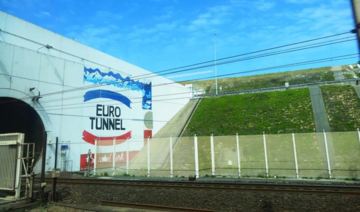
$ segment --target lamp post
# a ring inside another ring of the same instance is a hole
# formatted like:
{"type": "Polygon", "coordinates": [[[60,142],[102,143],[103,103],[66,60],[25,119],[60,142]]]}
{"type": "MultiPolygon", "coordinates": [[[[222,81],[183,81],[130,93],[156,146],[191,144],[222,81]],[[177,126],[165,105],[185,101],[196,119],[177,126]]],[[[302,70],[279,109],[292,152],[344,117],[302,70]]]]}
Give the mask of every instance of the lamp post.
{"type": "Polygon", "coordinates": [[[217,78],[217,68],[216,53],[216,33],[214,33],[214,53],[215,61],[214,59],[215,65],[215,79],[216,91],[216,95],[218,95],[218,91],[217,78]]]}

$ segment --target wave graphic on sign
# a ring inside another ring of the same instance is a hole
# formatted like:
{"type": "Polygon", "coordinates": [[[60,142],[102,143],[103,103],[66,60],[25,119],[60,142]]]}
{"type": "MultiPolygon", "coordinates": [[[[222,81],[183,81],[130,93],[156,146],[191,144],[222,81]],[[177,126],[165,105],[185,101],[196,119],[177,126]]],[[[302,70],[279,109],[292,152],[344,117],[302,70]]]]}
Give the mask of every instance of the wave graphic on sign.
{"type": "Polygon", "coordinates": [[[147,83],[145,83],[138,81],[133,80],[128,77],[124,78],[118,73],[114,73],[110,71],[106,73],[101,72],[99,69],[93,69],[84,67],[84,82],[89,82],[95,84],[101,84],[112,85],[116,87],[121,88],[129,89],[134,91],[138,91],[142,92],[142,108],[146,110],[151,110],[152,108],[152,99],[151,82],[147,83]]]}
{"type": "Polygon", "coordinates": [[[122,143],[131,138],[131,131],[128,132],[122,135],[116,136],[106,137],[102,137],[96,136],[92,134],[85,130],[83,132],[83,140],[93,145],[95,145],[95,140],[99,141],[97,143],[98,146],[112,146],[113,144],[113,140],[116,139],[116,140],[115,144],[117,145],[122,143]]]}
{"type": "Polygon", "coordinates": [[[124,104],[131,109],[131,103],[130,99],[123,95],[122,94],[107,90],[93,90],[85,93],[84,98],[84,102],[94,99],[99,98],[105,98],[115,100],[120,102],[124,104]]]}

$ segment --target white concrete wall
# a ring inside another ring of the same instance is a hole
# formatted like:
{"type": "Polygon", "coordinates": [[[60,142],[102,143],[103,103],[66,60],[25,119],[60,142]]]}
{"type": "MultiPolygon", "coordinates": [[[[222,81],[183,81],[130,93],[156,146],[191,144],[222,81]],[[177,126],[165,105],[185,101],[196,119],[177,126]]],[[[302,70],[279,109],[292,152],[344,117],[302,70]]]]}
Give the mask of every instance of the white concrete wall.
{"type": "MultiPolygon", "coordinates": [[[[55,137],[59,137],[59,141],[72,145],[77,148],[71,148],[67,154],[67,159],[72,161],[72,171],[79,170],[80,154],[86,154],[89,149],[93,149],[94,146],[84,141],[83,134],[85,130],[97,136],[106,137],[118,136],[127,132],[131,131],[132,139],[139,142],[133,142],[131,150],[140,150],[143,146],[144,130],[148,129],[144,123],[144,115],[150,111],[153,115],[153,124],[152,135],[155,135],[189,100],[189,93],[188,89],[165,78],[159,76],[153,77],[138,77],[150,72],[125,62],[25,21],[0,11],[0,97],[11,97],[20,99],[33,107],[41,117],[48,132],[48,139],[52,144],[48,144],[47,170],[52,169],[55,137]],[[97,84],[84,80],[85,68],[98,69],[101,73],[106,75],[110,72],[119,73],[123,78],[128,77],[146,84],[152,82],[152,110],[142,108],[142,92],[137,90],[114,86],[114,84],[97,84]],[[115,107],[120,107],[123,126],[124,130],[97,130],[91,127],[90,117],[96,117],[96,104],[109,105],[115,107]],[[102,97],[84,102],[86,92],[99,89],[119,93],[131,100],[131,108],[118,101],[102,97]],[[41,98],[38,103],[30,100],[40,92],[41,98]],[[48,49],[43,46],[48,44],[54,48],[48,49]],[[32,92],[29,88],[35,88],[32,92]]],[[[112,151],[111,147],[101,147],[103,152],[112,151]]],[[[118,144],[117,149],[125,149],[124,144],[118,144]]]]}

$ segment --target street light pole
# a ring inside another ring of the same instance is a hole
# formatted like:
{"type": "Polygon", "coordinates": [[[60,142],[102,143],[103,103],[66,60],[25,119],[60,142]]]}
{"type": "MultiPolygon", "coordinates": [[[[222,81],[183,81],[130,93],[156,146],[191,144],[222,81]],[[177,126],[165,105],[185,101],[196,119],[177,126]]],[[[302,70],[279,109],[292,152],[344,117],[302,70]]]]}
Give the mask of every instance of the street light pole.
{"type": "Polygon", "coordinates": [[[214,53],[215,61],[214,59],[215,65],[215,79],[216,91],[216,95],[218,95],[218,91],[217,78],[217,67],[216,52],[216,33],[214,33],[214,53]]]}

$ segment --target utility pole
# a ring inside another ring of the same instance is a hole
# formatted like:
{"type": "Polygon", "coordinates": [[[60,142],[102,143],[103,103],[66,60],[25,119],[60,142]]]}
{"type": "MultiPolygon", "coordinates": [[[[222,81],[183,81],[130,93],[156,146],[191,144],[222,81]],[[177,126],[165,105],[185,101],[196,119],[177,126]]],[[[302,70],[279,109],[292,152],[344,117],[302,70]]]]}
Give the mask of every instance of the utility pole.
{"type": "Polygon", "coordinates": [[[214,59],[215,65],[215,79],[216,91],[216,95],[218,95],[218,91],[217,78],[217,67],[216,52],[216,33],[214,33],[214,53],[215,61],[214,59]]]}
{"type": "Polygon", "coordinates": [[[43,139],[42,154],[42,158],[41,175],[41,180],[40,178],[41,184],[41,188],[40,192],[42,200],[43,201],[44,201],[45,191],[46,182],[45,181],[45,175],[46,159],[47,141],[47,134],[44,128],[43,133],[43,139]]]}
{"type": "Polygon", "coordinates": [[[355,26],[355,31],[352,31],[357,34],[358,45],[359,51],[360,53],[360,0],[350,0],[352,1],[352,5],[353,15],[355,26]]]}

